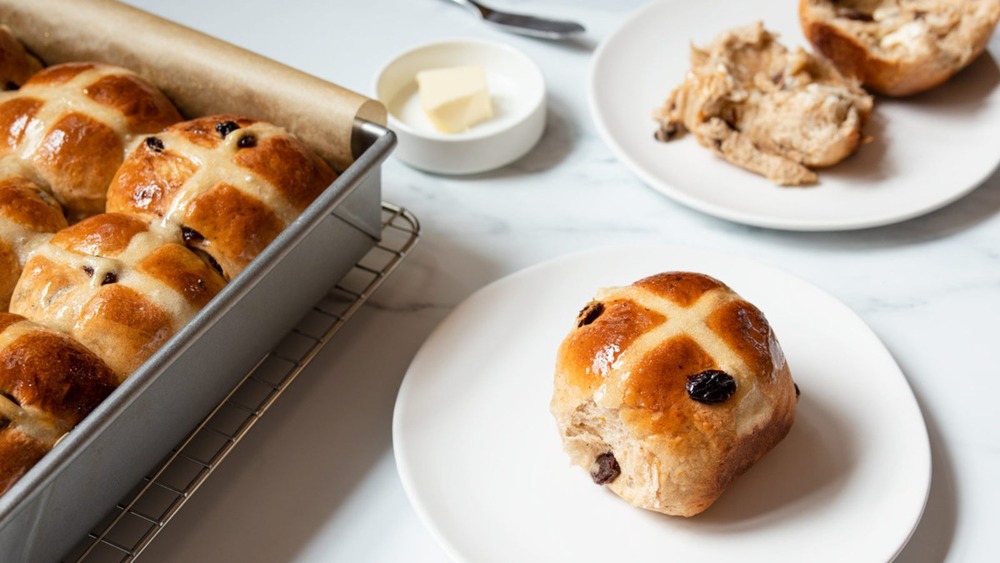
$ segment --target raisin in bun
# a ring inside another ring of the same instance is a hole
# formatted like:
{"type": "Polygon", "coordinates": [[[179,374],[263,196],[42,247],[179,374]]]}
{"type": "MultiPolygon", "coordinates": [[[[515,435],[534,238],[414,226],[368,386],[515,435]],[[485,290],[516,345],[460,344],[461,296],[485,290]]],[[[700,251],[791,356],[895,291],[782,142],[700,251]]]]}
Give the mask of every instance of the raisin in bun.
{"type": "Polygon", "coordinates": [[[672,515],[693,516],[713,504],[733,480],[785,437],[795,418],[796,390],[780,347],[764,315],[718,280],[696,273],[673,272],[651,276],[626,287],[603,289],[579,314],[577,322],[558,350],[554,393],[551,404],[565,448],[573,463],[590,471],[595,483],[604,484],[634,506],[672,515]]]}
{"type": "Polygon", "coordinates": [[[115,375],[98,357],[67,335],[46,329],[17,315],[0,312],[0,495],[4,492],[53,447],[59,438],[71,429],[89,413],[116,387],[115,375]]]}
{"type": "Polygon", "coordinates": [[[58,203],[38,185],[24,177],[15,175],[4,177],[0,172],[0,311],[7,311],[14,288],[25,264],[37,247],[43,244],[57,231],[67,226],[67,222],[58,203]]]}
{"type": "Polygon", "coordinates": [[[944,82],[975,59],[985,48],[1000,18],[1000,0],[799,0],[800,23],[806,36],[816,49],[828,58],[844,73],[858,78],[870,89],[891,96],[905,96],[924,91],[944,82]]]}
{"type": "Polygon", "coordinates": [[[35,57],[26,51],[24,47],[6,26],[0,24],[0,90],[17,90],[32,75],[42,68],[41,62],[35,57]]]}
{"type": "Polygon", "coordinates": [[[154,136],[149,136],[128,156],[115,177],[108,194],[107,211],[135,214],[150,220],[179,225],[189,245],[206,253],[214,259],[227,279],[236,275],[335,179],[334,171],[298,139],[283,129],[269,123],[232,115],[222,115],[200,118],[177,124],[154,136]]]}
{"type": "Polygon", "coordinates": [[[84,220],[58,232],[29,259],[12,297],[10,309],[44,326],[70,334],[101,357],[123,381],[223,288],[225,282],[211,266],[182,244],[179,230],[154,227],[135,217],[119,214],[101,214],[84,220]]]}
{"type": "Polygon", "coordinates": [[[35,180],[51,191],[64,208],[71,222],[104,211],[106,190],[126,153],[139,136],[158,131],[181,119],[171,102],[158,90],[133,72],[118,67],[95,63],[68,63],[49,67],[35,74],[16,91],[0,94],[0,156],[17,158],[33,171],[35,180]]]}

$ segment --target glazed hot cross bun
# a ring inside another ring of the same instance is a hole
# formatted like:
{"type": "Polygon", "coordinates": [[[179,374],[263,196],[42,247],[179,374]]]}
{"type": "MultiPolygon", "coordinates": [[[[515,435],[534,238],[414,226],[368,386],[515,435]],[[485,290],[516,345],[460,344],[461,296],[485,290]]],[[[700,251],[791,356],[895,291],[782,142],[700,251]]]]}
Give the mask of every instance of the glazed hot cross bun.
{"type": "Polygon", "coordinates": [[[116,386],[115,374],[98,357],[67,335],[47,329],[14,314],[0,312],[0,495],[4,492],[53,447],[58,440],[97,406],[116,386]]]}
{"type": "Polygon", "coordinates": [[[67,222],[58,203],[45,191],[35,183],[22,176],[16,175],[5,176],[0,165],[0,311],[7,311],[13,291],[24,265],[37,247],[44,243],[57,231],[67,226],[67,222]]]}
{"type": "Polygon", "coordinates": [[[232,115],[222,115],[195,119],[174,125],[139,144],[121,166],[108,192],[107,211],[135,214],[148,220],[176,224],[182,229],[187,245],[209,254],[228,280],[236,275],[336,178],[336,174],[324,161],[290,133],[270,123],[232,115]]]}
{"type": "Polygon", "coordinates": [[[0,90],[17,90],[32,75],[42,68],[41,62],[35,57],[26,51],[24,47],[20,42],[6,26],[0,24],[0,90]]]}
{"type": "Polygon", "coordinates": [[[101,357],[117,374],[119,381],[124,380],[224,287],[225,281],[208,263],[182,244],[181,234],[177,228],[152,226],[136,217],[120,214],[100,214],[86,219],[58,232],[28,260],[11,300],[11,310],[47,327],[70,334],[101,357]]]}
{"type": "Polygon", "coordinates": [[[158,131],[181,118],[175,107],[162,93],[138,75],[126,69],[99,63],[66,63],[41,70],[24,83],[19,90],[0,94],[0,157],[16,158],[34,173],[33,179],[51,191],[64,208],[71,222],[104,211],[106,190],[125,155],[139,136],[158,131]]]}
{"type": "Polygon", "coordinates": [[[692,516],[705,510],[717,500],[730,483],[785,437],[794,421],[797,393],[781,348],[763,313],[718,280],[698,273],[672,272],[647,277],[627,287],[603,289],[580,313],[576,324],[559,348],[551,409],[572,462],[589,470],[595,483],[605,485],[634,506],[672,515],[692,516]]]}

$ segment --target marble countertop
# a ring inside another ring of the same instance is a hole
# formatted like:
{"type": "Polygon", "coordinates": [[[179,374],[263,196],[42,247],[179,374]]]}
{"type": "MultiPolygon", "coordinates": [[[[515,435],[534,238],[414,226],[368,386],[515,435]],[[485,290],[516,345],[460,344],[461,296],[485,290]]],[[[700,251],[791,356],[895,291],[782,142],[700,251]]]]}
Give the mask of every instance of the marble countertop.
{"type": "MultiPolygon", "coordinates": [[[[370,0],[366,2],[223,0],[213,2],[130,0],[132,4],[369,95],[375,71],[397,53],[416,44],[451,37],[487,38],[508,43],[527,53],[543,70],[549,89],[547,128],[538,146],[524,158],[495,172],[466,177],[431,176],[391,159],[383,167],[384,199],[410,209],[422,222],[422,239],[416,250],[316,359],[143,554],[142,561],[325,561],[432,562],[449,560],[412,510],[398,478],[392,452],[391,423],[396,392],[409,363],[430,331],[461,301],[484,285],[533,264],[568,253],[607,244],[661,242],[686,244],[746,256],[782,269],[815,284],[847,304],[871,326],[901,366],[923,411],[931,444],[933,478],[926,511],[911,541],[897,559],[903,563],[994,560],[1000,496],[1000,409],[995,408],[1000,381],[1000,173],[957,202],[928,215],[887,227],[845,232],[783,232],[730,223],[686,208],[650,189],[614,158],[592,124],[585,93],[592,50],[641,2],[588,0],[504,1],[499,6],[578,20],[589,29],[583,40],[562,44],[514,36],[490,29],[459,8],[441,0],[370,0]]],[[[990,49],[1000,52],[996,36],[990,49]]]]}

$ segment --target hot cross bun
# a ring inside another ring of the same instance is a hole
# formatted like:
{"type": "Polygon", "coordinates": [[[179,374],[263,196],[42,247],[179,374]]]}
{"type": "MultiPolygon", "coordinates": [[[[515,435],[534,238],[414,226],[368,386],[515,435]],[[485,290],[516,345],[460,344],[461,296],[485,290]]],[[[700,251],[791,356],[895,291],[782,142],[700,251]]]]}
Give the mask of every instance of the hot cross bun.
{"type": "Polygon", "coordinates": [[[98,405],[116,386],[115,374],[99,358],[80,344],[64,334],[46,329],[17,315],[0,312],[0,495],[4,492],[53,447],[60,437],[70,430],[98,405]]]}
{"type": "Polygon", "coordinates": [[[137,138],[160,130],[181,118],[175,107],[161,92],[133,72],[118,67],[96,63],[66,63],[41,70],[24,83],[19,90],[0,94],[0,157],[16,158],[34,172],[34,179],[51,191],[64,208],[71,222],[104,211],[106,190],[125,155],[137,138]]]}
{"type": "Polygon", "coordinates": [[[146,219],[179,225],[188,245],[203,251],[213,258],[227,279],[236,275],[336,178],[336,174],[326,163],[295,137],[283,129],[266,122],[232,115],[221,115],[200,118],[174,125],[162,132],[146,138],[128,157],[119,170],[108,192],[107,211],[135,214],[146,219]]]}
{"type": "Polygon", "coordinates": [[[152,226],[136,217],[120,214],[100,214],[86,219],[58,232],[28,260],[11,300],[10,310],[47,327],[70,334],[101,357],[123,381],[224,287],[225,281],[208,263],[182,244],[180,232],[176,228],[152,226]]]}
{"type": "Polygon", "coordinates": [[[579,314],[576,324],[559,347],[551,409],[572,462],[590,471],[591,477],[637,507],[672,515],[692,516],[705,510],[717,500],[730,483],[785,437],[795,418],[797,391],[778,341],[763,314],[720,281],[699,273],[671,272],[644,278],[627,287],[604,289],[579,314]]]}
{"type": "Polygon", "coordinates": [[[5,311],[9,308],[10,298],[24,265],[37,247],[44,243],[57,231],[67,226],[67,222],[58,203],[51,196],[35,183],[22,176],[14,175],[5,177],[0,173],[0,311],[5,311]]]}

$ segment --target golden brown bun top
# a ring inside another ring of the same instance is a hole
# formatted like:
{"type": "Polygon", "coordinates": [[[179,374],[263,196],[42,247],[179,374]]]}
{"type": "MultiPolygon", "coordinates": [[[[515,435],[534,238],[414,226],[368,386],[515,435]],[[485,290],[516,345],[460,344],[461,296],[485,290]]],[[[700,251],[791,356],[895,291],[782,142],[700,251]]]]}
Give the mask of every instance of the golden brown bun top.
{"type": "Polygon", "coordinates": [[[55,418],[62,433],[72,427],[97,406],[115,387],[115,375],[101,360],[79,343],[64,334],[46,329],[12,313],[0,313],[0,395],[23,408],[37,409],[55,418]]]}
{"type": "Polygon", "coordinates": [[[235,115],[219,115],[196,119],[177,124],[139,144],[120,168],[108,192],[108,211],[134,214],[175,224],[183,228],[188,245],[206,252],[216,260],[228,278],[236,275],[335,179],[336,175],[330,167],[299,140],[284,130],[271,124],[235,115]]]}
{"type": "MultiPolygon", "coordinates": [[[[209,264],[165,233],[144,240],[140,243],[135,243],[137,235],[151,233],[151,226],[138,217],[114,213],[106,213],[88,218],[56,233],[49,242],[50,246],[63,248],[82,258],[88,256],[122,259],[120,266],[124,270],[134,269],[138,273],[151,278],[174,289],[191,306],[200,309],[223,288],[226,282],[209,264]]],[[[133,285],[141,294],[144,286],[140,281],[133,285]]],[[[121,278],[122,272],[114,272],[117,277],[121,278]]]]}
{"type": "Polygon", "coordinates": [[[139,136],[158,131],[181,118],[175,107],[160,91],[130,70],[98,63],[67,63],[45,68],[33,76],[17,91],[3,93],[0,97],[0,156],[15,157],[34,172],[34,178],[48,188],[63,205],[72,221],[104,211],[106,190],[127,150],[139,136]]]}
{"type": "Polygon", "coordinates": [[[59,205],[52,196],[35,183],[27,178],[18,175],[4,176],[12,170],[5,170],[4,162],[0,162],[0,311],[8,310],[10,299],[22,271],[23,266],[37,247],[44,243],[54,232],[67,226],[67,221],[59,205]]]}
{"type": "Polygon", "coordinates": [[[40,70],[42,66],[39,60],[27,52],[23,46],[6,26],[0,25],[0,90],[15,90],[25,83],[31,75],[40,70]]]}
{"type": "Polygon", "coordinates": [[[147,81],[130,70],[101,63],[73,62],[48,67],[40,71],[22,86],[32,92],[27,92],[49,102],[54,100],[45,90],[54,88],[60,94],[74,95],[78,93],[104,107],[115,110],[127,122],[127,127],[120,133],[137,135],[159,131],[181,119],[179,112],[165,95],[147,81]]]}
{"type": "Polygon", "coordinates": [[[4,492],[52,448],[59,438],[75,426],[115,389],[115,374],[101,360],[81,344],[64,334],[46,329],[19,316],[0,312],[0,495],[4,492]]]}
{"type": "Polygon", "coordinates": [[[131,241],[137,234],[147,232],[150,226],[135,217],[119,214],[102,214],[81,221],[55,234],[51,241],[52,245],[60,246],[77,253],[95,256],[115,257],[127,248],[131,241]]]}
{"type": "Polygon", "coordinates": [[[18,176],[0,178],[0,217],[17,224],[33,232],[54,232],[67,226],[67,222],[60,206],[54,199],[36,184],[26,178],[18,176]]]}
{"type": "Polygon", "coordinates": [[[603,393],[629,414],[630,422],[649,434],[682,432],[690,424],[700,425],[703,430],[732,421],[733,410],[742,408],[740,399],[756,387],[767,396],[785,395],[788,391],[770,388],[788,385],[785,360],[773,332],[763,314],[721,282],[706,275],[683,272],[670,272],[645,278],[625,288],[617,288],[603,292],[580,313],[576,327],[564,341],[559,353],[560,374],[577,397],[590,397],[603,386],[603,393]],[[705,404],[691,399],[687,390],[688,378],[708,370],[722,370],[738,382],[734,397],[708,409],[705,404]]]}

